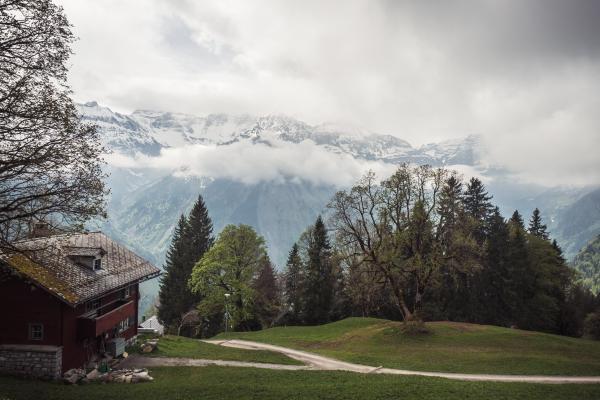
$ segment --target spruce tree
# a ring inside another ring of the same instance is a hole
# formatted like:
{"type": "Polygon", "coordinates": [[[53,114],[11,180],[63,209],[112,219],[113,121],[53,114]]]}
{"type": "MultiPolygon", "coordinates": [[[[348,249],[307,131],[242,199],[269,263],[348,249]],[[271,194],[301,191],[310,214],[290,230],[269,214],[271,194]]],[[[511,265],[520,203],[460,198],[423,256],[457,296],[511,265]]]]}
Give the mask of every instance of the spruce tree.
{"type": "Polygon", "coordinates": [[[525,227],[524,226],[524,222],[522,217],[518,210],[515,210],[512,215],[509,221],[511,226],[513,229],[517,229],[517,228],[523,231],[524,231],[525,227]]]}
{"type": "Polygon", "coordinates": [[[185,301],[184,289],[183,285],[187,285],[187,279],[182,273],[182,266],[186,263],[187,251],[187,247],[183,237],[184,232],[188,229],[187,224],[187,220],[184,215],[181,215],[172,237],[171,243],[166,255],[166,261],[163,269],[165,273],[162,276],[160,284],[159,297],[158,317],[161,322],[168,327],[176,325],[181,316],[185,301]]]}
{"type": "Polygon", "coordinates": [[[193,294],[188,285],[192,270],[194,266],[211,246],[213,242],[212,231],[212,224],[203,200],[200,195],[187,218],[182,215],[175,230],[170,248],[167,254],[166,263],[164,267],[165,272],[159,294],[160,303],[159,312],[159,318],[168,326],[172,327],[179,324],[181,316],[195,307],[201,299],[201,294],[193,294]]]}
{"type": "Polygon", "coordinates": [[[302,308],[303,273],[302,268],[302,263],[299,252],[298,244],[295,242],[289,254],[286,265],[284,286],[285,296],[285,301],[289,314],[289,323],[300,323],[300,315],[302,308]]]}
{"type": "Polygon", "coordinates": [[[521,328],[526,329],[528,325],[528,320],[530,316],[530,311],[528,307],[529,301],[535,293],[535,276],[532,272],[531,263],[527,243],[527,234],[524,228],[523,220],[519,212],[515,211],[509,221],[509,241],[508,256],[510,267],[510,280],[508,283],[508,287],[511,297],[507,299],[510,305],[511,311],[511,322],[521,328]]]}
{"type": "Polygon", "coordinates": [[[182,305],[185,309],[181,312],[184,313],[194,308],[201,298],[201,295],[193,294],[187,284],[194,266],[202,257],[208,249],[212,246],[214,239],[212,235],[213,226],[203,199],[201,195],[199,195],[191,210],[187,220],[186,228],[183,232],[182,238],[185,243],[186,252],[184,265],[182,265],[182,279],[185,279],[185,287],[182,294],[184,300],[182,305]]]}
{"type": "Polygon", "coordinates": [[[280,306],[280,293],[276,274],[272,264],[268,258],[266,258],[254,282],[253,287],[256,292],[254,303],[254,314],[263,330],[272,326],[279,312],[280,306]]]}
{"type": "Polygon", "coordinates": [[[531,217],[529,225],[529,233],[533,235],[541,238],[547,240],[548,238],[547,227],[542,221],[539,209],[535,208],[531,217]]]}
{"type": "Polygon", "coordinates": [[[463,213],[462,194],[462,183],[454,175],[447,179],[442,189],[439,202],[438,211],[440,218],[440,227],[441,227],[439,235],[443,245],[448,245],[448,243],[457,223],[459,223],[463,213]]]}
{"type": "Polygon", "coordinates": [[[466,213],[472,218],[473,218],[476,224],[474,235],[478,243],[482,244],[485,239],[485,222],[492,210],[492,206],[491,202],[492,196],[488,194],[482,182],[478,178],[472,177],[468,183],[465,191],[463,200],[466,213]]]}
{"type": "Polygon", "coordinates": [[[511,300],[515,299],[516,295],[509,284],[510,280],[514,278],[511,274],[511,267],[509,233],[508,227],[498,208],[496,206],[488,220],[488,235],[485,248],[485,258],[481,274],[480,286],[478,284],[479,305],[484,307],[477,312],[476,321],[486,323],[506,325],[511,321],[511,300]]]}
{"type": "Polygon", "coordinates": [[[328,322],[332,304],[333,292],[333,284],[331,256],[331,248],[326,229],[321,216],[319,216],[316,221],[314,226],[311,231],[310,239],[307,254],[306,277],[306,282],[304,294],[304,320],[309,324],[318,324],[328,322]]]}

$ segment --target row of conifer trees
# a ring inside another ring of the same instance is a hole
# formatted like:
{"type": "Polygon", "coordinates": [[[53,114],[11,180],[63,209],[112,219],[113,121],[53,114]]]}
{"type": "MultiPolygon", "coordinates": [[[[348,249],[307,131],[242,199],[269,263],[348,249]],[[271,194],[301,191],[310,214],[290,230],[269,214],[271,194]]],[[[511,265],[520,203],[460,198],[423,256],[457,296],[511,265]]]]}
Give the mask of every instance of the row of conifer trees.
{"type": "MultiPolygon", "coordinates": [[[[418,316],[425,320],[448,320],[501,325],[578,336],[582,335],[584,318],[600,306],[599,300],[578,283],[577,275],[567,264],[556,241],[551,240],[537,208],[526,225],[518,210],[505,221],[480,180],[473,178],[465,185],[453,178],[444,182],[444,190],[454,196],[461,211],[458,215],[468,220],[469,237],[475,242],[477,250],[472,256],[470,268],[450,268],[441,263],[424,294],[418,316]]],[[[389,285],[364,262],[359,262],[340,251],[335,229],[329,230],[320,215],[292,247],[285,268],[277,274],[267,257],[260,268],[255,270],[250,285],[257,306],[244,311],[245,321],[236,321],[238,329],[258,329],[279,324],[320,324],[351,316],[369,316],[399,320],[403,317],[393,305],[394,299],[389,285]]],[[[183,316],[201,302],[203,294],[190,290],[189,281],[194,267],[213,244],[212,223],[200,196],[188,216],[180,217],[166,258],[165,273],[160,287],[158,316],[174,332],[181,325],[183,316]]],[[[220,308],[215,315],[199,315],[205,326],[194,334],[209,335],[223,329],[223,314],[220,308]]],[[[410,292],[412,283],[408,278],[405,290],[410,292]]]]}

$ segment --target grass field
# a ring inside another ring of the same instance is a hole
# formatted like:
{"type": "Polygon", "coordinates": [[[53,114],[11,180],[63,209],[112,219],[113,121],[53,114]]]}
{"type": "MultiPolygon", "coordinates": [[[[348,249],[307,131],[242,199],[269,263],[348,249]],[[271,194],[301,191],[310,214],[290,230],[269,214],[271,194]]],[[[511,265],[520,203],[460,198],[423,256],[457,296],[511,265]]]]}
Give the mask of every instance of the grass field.
{"type": "Polygon", "coordinates": [[[69,386],[58,383],[29,381],[0,376],[0,400],[27,400],[32,399],[59,400],[84,399],[88,400],[169,399],[185,400],[190,399],[259,399],[263,400],[304,399],[459,399],[484,399],[488,400],[505,399],[541,399],[545,400],[560,399],[600,399],[600,385],[550,385],[517,383],[463,382],[435,378],[364,375],[352,373],[315,371],[277,371],[246,368],[208,367],[201,368],[187,367],[167,367],[150,370],[155,381],[141,384],[92,384],[77,386],[69,386]]]}
{"type": "Polygon", "coordinates": [[[310,351],[342,360],[369,365],[426,371],[477,373],[567,375],[600,375],[600,342],[534,332],[481,325],[445,322],[428,323],[431,333],[417,336],[402,334],[401,323],[371,318],[349,318],[332,324],[310,327],[280,327],[254,332],[220,334],[217,338],[235,338],[257,341],[310,351]]]}
{"type": "MultiPolygon", "coordinates": [[[[278,353],[267,351],[261,351],[245,350],[219,346],[202,342],[199,340],[182,337],[166,335],[160,338],[158,348],[153,352],[142,355],[154,357],[172,357],[219,360],[256,362],[295,365],[302,365],[302,363],[286,356],[278,353]]],[[[136,351],[131,348],[127,348],[129,352],[136,351]]]]}

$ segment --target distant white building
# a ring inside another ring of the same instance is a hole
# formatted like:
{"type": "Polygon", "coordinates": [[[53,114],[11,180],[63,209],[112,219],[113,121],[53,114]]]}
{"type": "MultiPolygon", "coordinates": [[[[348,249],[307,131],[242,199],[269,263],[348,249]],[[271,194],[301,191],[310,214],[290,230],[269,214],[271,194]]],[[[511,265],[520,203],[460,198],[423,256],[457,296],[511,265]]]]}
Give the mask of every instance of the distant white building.
{"type": "Polygon", "coordinates": [[[164,327],[158,320],[156,316],[152,316],[141,323],[138,328],[138,333],[141,334],[147,333],[154,334],[163,335],[164,331],[164,327]]]}

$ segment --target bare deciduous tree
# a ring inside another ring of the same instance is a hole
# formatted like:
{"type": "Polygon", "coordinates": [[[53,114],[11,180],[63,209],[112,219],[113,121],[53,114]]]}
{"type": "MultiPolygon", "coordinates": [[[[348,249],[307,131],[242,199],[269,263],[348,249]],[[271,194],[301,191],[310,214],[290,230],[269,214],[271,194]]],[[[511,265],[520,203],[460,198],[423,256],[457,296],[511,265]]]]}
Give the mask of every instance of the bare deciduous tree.
{"type": "Polygon", "coordinates": [[[368,266],[367,271],[380,276],[392,293],[396,307],[406,320],[420,319],[419,312],[424,294],[437,277],[442,266],[465,266],[470,264],[470,254],[474,244],[467,230],[455,229],[452,241],[442,241],[440,235],[445,231],[440,213],[439,202],[443,186],[451,173],[444,169],[434,169],[428,166],[412,167],[402,164],[391,177],[378,184],[372,171],[366,175],[351,190],[338,192],[328,206],[332,211],[331,222],[335,228],[337,245],[348,254],[368,266]]]}
{"type": "Polygon", "coordinates": [[[63,226],[80,227],[86,221],[95,216],[104,216],[106,191],[103,180],[101,155],[103,151],[95,126],[81,124],[66,81],[67,65],[74,36],[62,9],[48,0],[0,0],[0,248],[11,248],[10,243],[24,235],[32,221],[50,219],[63,226]]]}

